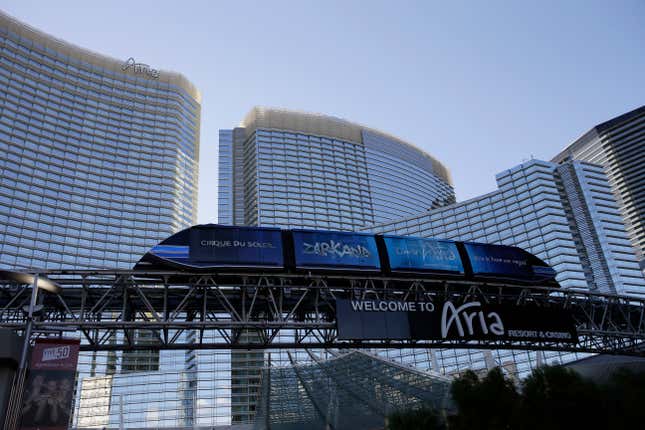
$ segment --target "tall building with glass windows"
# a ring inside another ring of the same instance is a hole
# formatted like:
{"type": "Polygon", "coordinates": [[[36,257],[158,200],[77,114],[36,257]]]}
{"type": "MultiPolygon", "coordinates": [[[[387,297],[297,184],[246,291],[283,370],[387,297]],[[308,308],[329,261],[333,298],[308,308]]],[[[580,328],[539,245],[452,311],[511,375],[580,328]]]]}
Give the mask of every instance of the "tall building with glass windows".
{"type": "Polygon", "coordinates": [[[132,59],[122,61],[98,54],[55,38],[0,13],[0,217],[0,266],[4,268],[130,268],[150,247],[171,234],[196,222],[198,160],[200,117],[200,95],[194,86],[180,74],[155,69],[132,59]]]}
{"type": "MultiPolygon", "coordinates": [[[[557,271],[557,279],[562,288],[588,290],[601,293],[645,296],[645,280],[640,271],[609,183],[601,166],[579,161],[558,164],[536,160],[531,160],[497,175],[498,190],[479,197],[392,222],[366,228],[370,232],[514,245],[527,250],[550,264],[557,271]]],[[[542,364],[570,362],[578,358],[580,354],[499,350],[488,351],[472,350],[437,349],[433,350],[404,350],[401,356],[395,351],[396,358],[408,364],[446,374],[456,374],[467,370],[484,371],[498,365],[513,375],[522,375],[542,364]]],[[[385,355],[392,356],[392,351],[383,351],[385,355]]]]}
{"type": "Polygon", "coordinates": [[[558,164],[536,160],[532,160],[496,175],[498,190],[479,197],[391,222],[369,227],[369,231],[413,236],[430,237],[518,246],[541,258],[557,271],[557,280],[562,288],[594,291],[600,293],[645,296],[645,280],[639,270],[636,258],[633,254],[621,215],[612,193],[611,187],[601,166],[579,161],[558,164]]]}
{"type": "Polygon", "coordinates": [[[559,153],[552,161],[561,163],[571,159],[580,160],[602,165],[605,171],[624,220],[634,250],[641,264],[641,269],[645,271],[645,132],[645,105],[603,123],[594,127],[559,153]]]}
{"type": "MultiPolygon", "coordinates": [[[[197,214],[197,186],[201,95],[190,82],[180,74],[157,69],[131,58],[121,61],[84,49],[41,32],[0,12],[0,267],[11,269],[48,269],[131,268],[150,247],[172,234],[195,223],[197,214]]],[[[184,415],[196,391],[190,385],[192,356],[182,351],[154,353],[136,351],[124,353],[82,353],[79,359],[79,378],[74,425],[123,423],[125,427],[144,426],[181,426],[193,419],[184,415]],[[175,400],[165,397],[170,386],[176,388],[175,400]]]]}
{"type": "Polygon", "coordinates": [[[219,180],[219,224],[274,226],[286,228],[313,228],[337,230],[356,230],[368,225],[385,222],[455,202],[454,191],[448,170],[433,157],[399,138],[344,120],[330,116],[262,107],[256,107],[249,112],[238,128],[220,131],[219,180]]]}

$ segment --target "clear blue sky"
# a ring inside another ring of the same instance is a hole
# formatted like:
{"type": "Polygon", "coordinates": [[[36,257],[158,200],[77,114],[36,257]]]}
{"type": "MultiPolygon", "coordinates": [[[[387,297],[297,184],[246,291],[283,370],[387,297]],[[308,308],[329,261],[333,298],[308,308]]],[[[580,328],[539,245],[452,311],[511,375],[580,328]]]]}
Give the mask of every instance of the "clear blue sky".
{"type": "Polygon", "coordinates": [[[235,127],[253,105],[267,105],[331,114],[386,131],[412,142],[443,161],[452,172],[459,201],[497,189],[493,175],[532,156],[547,160],[594,125],[645,103],[645,0],[605,1],[485,1],[459,2],[435,1],[255,1],[70,1],[0,0],[0,9],[48,33],[81,46],[125,60],[131,56],[154,67],[182,72],[201,90],[203,97],[200,173],[199,222],[216,221],[217,203],[217,157],[218,129],[235,127]]]}

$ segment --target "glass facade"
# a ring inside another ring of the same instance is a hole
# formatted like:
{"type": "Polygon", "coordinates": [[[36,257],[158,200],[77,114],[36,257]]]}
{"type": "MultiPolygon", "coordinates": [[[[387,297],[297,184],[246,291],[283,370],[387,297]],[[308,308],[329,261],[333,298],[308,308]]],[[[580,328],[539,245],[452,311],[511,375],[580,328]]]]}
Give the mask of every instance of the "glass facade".
{"type": "Polygon", "coordinates": [[[257,107],[249,113],[240,128],[220,131],[220,172],[219,223],[338,230],[356,230],[375,223],[389,221],[454,202],[455,198],[448,171],[442,164],[424,152],[393,136],[329,116],[257,107]]]}
{"type": "Polygon", "coordinates": [[[577,234],[577,248],[583,262],[587,282],[590,288],[601,293],[628,295],[645,295],[645,282],[633,255],[630,251],[629,237],[626,232],[624,220],[613,198],[610,185],[604,172],[602,166],[579,162],[568,162],[560,165],[556,169],[567,198],[566,202],[569,208],[569,218],[577,234]]]}
{"type": "Polygon", "coordinates": [[[643,167],[645,163],[645,105],[596,126],[566,148],[552,160],[561,163],[571,159],[586,161],[592,163],[602,165],[621,213],[635,253],[640,261],[641,269],[645,271],[645,176],[643,176],[643,167]]]}
{"type": "MultiPolygon", "coordinates": [[[[499,190],[480,197],[393,222],[367,228],[372,232],[513,245],[527,250],[550,264],[557,271],[557,279],[562,288],[589,290],[610,294],[645,295],[645,280],[640,272],[609,184],[601,166],[582,162],[569,162],[561,165],[537,160],[533,160],[496,175],[499,190]]],[[[452,375],[458,374],[468,369],[484,372],[493,367],[500,366],[512,375],[523,376],[536,366],[542,364],[565,363],[581,358],[580,354],[550,352],[534,352],[499,350],[492,351],[441,349],[427,351],[410,349],[401,351],[383,350],[381,354],[416,367],[452,375]]]]}
{"type": "MultiPolygon", "coordinates": [[[[557,280],[563,288],[590,290],[606,293],[640,295],[645,294],[645,281],[639,271],[637,262],[630,252],[630,244],[607,178],[599,166],[580,162],[558,164],[534,160],[497,174],[498,190],[468,201],[454,204],[448,199],[419,204],[416,214],[360,229],[364,231],[515,245],[528,250],[549,263],[557,272],[557,280]]],[[[566,363],[581,358],[581,354],[553,352],[536,352],[501,350],[465,350],[443,349],[429,350],[406,349],[375,351],[380,355],[407,366],[453,376],[470,369],[483,373],[498,365],[515,378],[525,377],[534,367],[544,364],[566,363]]],[[[392,168],[386,184],[378,184],[379,176],[370,169],[375,160],[386,166],[390,154],[385,143],[381,141],[380,152],[374,149],[375,138],[364,132],[364,138],[371,200],[375,221],[413,210],[406,202],[416,191],[409,176],[399,180],[392,172],[407,169],[419,177],[416,167],[425,160],[404,159],[400,150],[397,161],[390,161],[389,166],[399,166],[399,170],[392,168]]],[[[294,362],[310,363],[311,359],[304,354],[294,358],[285,359],[282,352],[272,351],[272,363],[284,365],[294,362]]],[[[299,227],[300,217],[288,218],[286,213],[275,225],[286,227],[299,227]]],[[[248,401],[255,408],[252,394],[248,401]]],[[[259,223],[263,220],[260,210],[259,223]]]]}
{"type": "Polygon", "coordinates": [[[427,404],[439,411],[451,410],[453,406],[450,396],[450,379],[445,377],[399,365],[361,351],[353,351],[325,360],[319,360],[312,355],[315,361],[303,364],[295,363],[287,367],[274,367],[263,369],[261,393],[257,417],[253,429],[266,429],[285,430],[297,428],[318,429],[346,429],[383,428],[388,415],[400,410],[407,410],[427,404]]]}
{"type": "Polygon", "coordinates": [[[39,32],[4,15],[0,15],[0,154],[0,266],[7,268],[130,268],[150,247],[177,230],[196,223],[197,175],[200,108],[199,96],[189,83],[176,74],[164,72],[155,80],[122,68],[122,63],[72,46],[39,32]]]}
{"type": "Polygon", "coordinates": [[[233,211],[232,207],[233,201],[233,168],[232,164],[233,156],[233,134],[232,130],[220,130],[219,135],[219,152],[220,156],[218,176],[218,213],[221,214],[218,220],[219,224],[225,224],[230,225],[234,224],[232,217],[233,211]]]}
{"type": "Polygon", "coordinates": [[[249,191],[245,196],[246,225],[252,225],[316,228],[336,230],[351,230],[373,223],[373,219],[364,147],[340,140],[281,131],[259,130],[248,139],[245,157],[245,171],[247,178],[255,177],[255,184],[249,178],[249,191]]]}
{"type": "Polygon", "coordinates": [[[480,197],[434,210],[412,217],[366,229],[373,232],[501,244],[518,246],[534,254],[552,266],[557,271],[557,280],[563,288],[590,290],[611,294],[645,295],[645,281],[639,270],[635,257],[630,251],[630,244],[608,181],[600,166],[582,162],[572,162],[560,165],[537,160],[533,160],[496,175],[499,190],[480,197]]]}
{"type": "MultiPolygon", "coordinates": [[[[196,364],[196,356],[191,353],[172,351],[161,351],[160,367],[158,371],[123,374],[118,371],[110,375],[84,376],[80,382],[74,423],[74,428],[190,428],[194,427],[209,428],[231,424],[231,364],[229,351],[214,350],[200,356],[200,368],[196,364]],[[185,354],[190,354],[193,358],[187,359],[185,354]]],[[[79,366],[89,364],[82,356],[79,366]]]]}
{"type": "Polygon", "coordinates": [[[397,140],[367,130],[362,133],[365,150],[365,157],[370,187],[370,197],[372,202],[375,224],[381,223],[404,217],[415,215],[422,211],[444,206],[455,202],[454,191],[447,178],[448,174],[438,162],[417,149],[397,140]],[[445,171],[444,175],[438,176],[436,171],[445,171]]]}
{"type": "MultiPolygon", "coordinates": [[[[200,95],[191,83],[177,73],[164,71],[146,72],[138,67],[83,49],[43,33],[0,12],[0,269],[130,269],[149,248],[171,234],[196,223],[200,108],[200,95]]],[[[194,355],[181,351],[84,353],[79,356],[77,395],[73,425],[83,427],[119,426],[132,427],[169,425],[176,426],[191,422],[186,413],[195,404],[194,355]]],[[[135,333],[137,343],[146,343],[145,335],[135,333]]]]}

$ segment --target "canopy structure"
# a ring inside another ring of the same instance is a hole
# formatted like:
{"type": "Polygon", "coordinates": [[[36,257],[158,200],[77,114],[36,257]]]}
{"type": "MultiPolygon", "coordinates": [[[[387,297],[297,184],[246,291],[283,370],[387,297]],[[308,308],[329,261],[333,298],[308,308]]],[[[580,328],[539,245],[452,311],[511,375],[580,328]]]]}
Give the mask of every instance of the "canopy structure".
{"type": "Polygon", "coordinates": [[[452,408],[450,397],[450,379],[445,377],[403,366],[361,351],[352,351],[328,360],[320,360],[312,355],[314,362],[306,364],[297,364],[287,367],[272,367],[263,369],[261,389],[254,430],[292,430],[305,428],[309,430],[374,428],[384,428],[386,417],[397,410],[409,410],[426,405],[441,411],[452,408]]]}

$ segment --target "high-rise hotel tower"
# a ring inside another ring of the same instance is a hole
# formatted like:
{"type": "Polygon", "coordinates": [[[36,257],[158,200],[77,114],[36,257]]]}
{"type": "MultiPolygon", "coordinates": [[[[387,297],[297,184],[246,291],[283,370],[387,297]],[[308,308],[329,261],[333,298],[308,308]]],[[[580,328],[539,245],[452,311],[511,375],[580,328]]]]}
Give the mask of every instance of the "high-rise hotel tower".
{"type": "Polygon", "coordinates": [[[610,183],[615,199],[618,204],[635,253],[640,261],[641,269],[645,271],[645,105],[597,125],[567,147],[556,156],[552,161],[560,163],[573,159],[602,165],[610,183]]]}
{"type": "Polygon", "coordinates": [[[261,107],[256,107],[250,111],[238,128],[220,131],[219,174],[219,223],[224,224],[272,226],[295,228],[315,228],[335,230],[356,230],[369,225],[390,221],[455,202],[455,196],[448,170],[433,157],[396,137],[331,116],[261,107]]]}
{"type": "Polygon", "coordinates": [[[133,58],[116,60],[64,42],[0,12],[0,267],[16,269],[39,268],[129,268],[153,245],[173,233],[196,222],[197,186],[200,119],[200,95],[194,86],[179,74],[156,69],[133,58]]]}
{"type": "MultiPolygon", "coordinates": [[[[200,114],[200,95],[194,86],[180,74],[157,69],[134,58],[113,59],[52,37],[0,12],[0,268],[15,269],[129,269],[152,246],[175,232],[196,223],[200,114]]],[[[178,380],[189,365],[184,352],[158,353],[137,351],[120,354],[84,353],[80,356],[75,421],[79,426],[105,426],[115,421],[129,427],[147,424],[152,426],[185,424],[191,419],[154,415],[159,410],[182,418],[190,389],[184,390],[173,404],[158,394],[164,386],[178,380]],[[103,398],[88,388],[101,382],[87,376],[104,375],[103,398]]]]}

